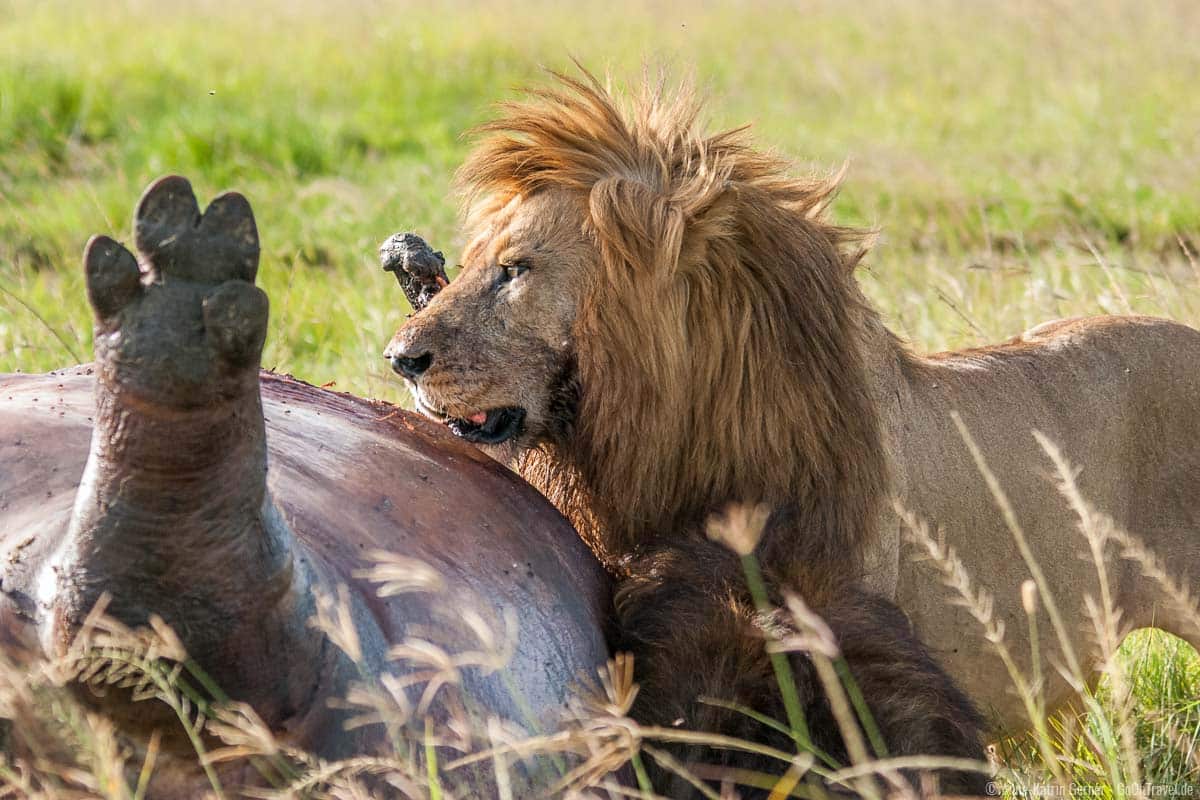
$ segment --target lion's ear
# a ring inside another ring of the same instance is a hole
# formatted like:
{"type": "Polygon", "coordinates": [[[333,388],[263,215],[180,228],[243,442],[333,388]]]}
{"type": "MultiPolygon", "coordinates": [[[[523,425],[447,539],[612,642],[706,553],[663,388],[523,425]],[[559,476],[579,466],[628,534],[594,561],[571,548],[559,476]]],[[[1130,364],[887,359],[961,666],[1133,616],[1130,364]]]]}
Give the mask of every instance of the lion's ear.
{"type": "Polygon", "coordinates": [[[712,239],[729,234],[732,218],[732,191],[728,181],[710,178],[694,180],[691,185],[664,192],[636,178],[612,177],[595,183],[589,197],[590,214],[604,247],[614,248],[612,255],[631,265],[645,265],[661,277],[673,277],[694,261],[702,260],[712,239]]]}

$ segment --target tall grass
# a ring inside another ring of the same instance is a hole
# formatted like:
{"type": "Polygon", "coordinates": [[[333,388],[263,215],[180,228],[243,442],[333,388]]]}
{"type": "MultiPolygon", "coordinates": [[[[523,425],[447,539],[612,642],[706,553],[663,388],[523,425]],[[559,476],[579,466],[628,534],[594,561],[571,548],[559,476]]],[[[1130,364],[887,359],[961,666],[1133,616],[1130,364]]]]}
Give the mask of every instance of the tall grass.
{"type": "MultiPolygon", "coordinates": [[[[540,80],[540,66],[567,69],[573,55],[596,70],[635,80],[647,62],[701,83],[714,126],[753,122],[760,142],[796,157],[800,169],[850,166],[844,191],[834,211],[840,222],[881,227],[883,240],[859,276],[896,330],[928,350],[981,344],[1054,317],[1103,312],[1146,312],[1200,325],[1200,91],[1200,6],[1187,0],[1064,2],[832,2],[550,4],[527,0],[482,4],[220,0],[197,4],[107,0],[0,0],[0,371],[41,371],[89,357],[92,337],[78,257],[91,232],[127,239],[129,199],[158,174],[183,172],[204,196],[236,187],[253,201],[264,243],[260,281],[273,300],[265,364],[315,382],[398,402],[408,401],[377,355],[406,310],[401,295],[374,263],[375,246],[395,230],[416,229],[451,254],[462,244],[449,179],[469,145],[460,135],[518,87],[540,80]]],[[[155,642],[153,631],[110,651],[130,661],[117,675],[178,710],[180,726],[224,742],[219,759],[252,759],[284,791],[359,798],[373,779],[411,796],[453,796],[456,772],[489,763],[501,797],[521,791],[510,765],[535,752],[572,753],[557,779],[562,793],[600,786],[622,764],[648,759],[672,768],[662,743],[702,734],[641,728],[625,717],[634,688],[628,661],[617,660],[560,729],[535,736],[496,723],[475,732],[469,744],[412,722],[421,715],[398,702],[396,686],[362,686],[346,700],[363,710],[362,723],[385,725],[395,746],[382,756],[329,765],[282,746],[242,707],[222,702],[155,642]],[[435,745],[456,740],[469,751],[449,756],[435,745]]],[[[1098,564],[1091,607],[1108,676],[1092,689],[1075,674],[1081,717],[1054,717],[1039,697],[1040,675],[1008,671],[1030,719],[1031,735],[997,745],[1002,787],[1013,794],[1049,784],[1121,796],[1135,783],[1194,788],[1200,768],[1200,659],[1166,634],[1134,635],[1118,650],[1101,557],[1134,559],[1197,624],[1196,599],[1165,562],[1074,495],[1065,465],[1047,460],[1080,516],[1082,546],[1098,564]]],[[[0,781],[13,796],[140,797],[159,760],[158,744],[128,750],[109,722],[81,708],[60,686],[86,659],[0,671],[0,712],[28,756],[0,765],[0,781]]],[[[991,618],[990,600],[947,548],[910,517],[912,535],[973,614],[998,657],[1005,658],[1004,633],[991,618]]],[[[489,668],[410,640],[403,651],[442,681],[430,703],[464,670],[489,668]]],[[[437,581],[415,565],[381,556],[378,577],[394,591],[439,591],[437,581]]],[[[782,797],[821,764],[799,752],[779,752],[782,797]]],[[[1027,604],[1054,603],[1053,588],[1033,584],[1027,604]]],[[[337,636],[336,596],[320,627],[337,636]]],[[[1035,658],[1037,670],[1054,669],[1061,653],[1035,658]]]]}
{"type": "MultiPolygon", "coordinates": [[[[331,762],[279,741],[248,706],[229,699],[197,668],[173,633],[156,619],[148,630],[129,630],[104,615],[103,600],[62,659],[21,665],[0,662],[0,718],[11,722],[5,757],[0,762],[0,796],[141,798],[163,762],[159,731],[150,742],[127,741],[105,717],[80,705],[68,684],[127,690],[134,702],[166,704],[191,747],[197,780],[207,779],[213,797],[250,796],[268,798],[466,797],[485,792],[500,797],[655,797],[645,769],[648,761],[687,780],[701,797],[723,800],[745,786],[771,790],[771,797],[826,797],[830,791],[854,791],[866,797],[915,797],[937,791],[932,782],[911,783],[903,776],[943,767],[989,772],[996,795],[1105,797],[1190,796],[1200,784],[1198,682],[1145,640],[1122,655],[1119,611],[1108,598],[1107,573],[1115,557],[1137,561],[1169,602],[1184,604],[1200,626],[1200,609],[1159,560],[1080,495],[1073,468],[1052,442],[1040,439],[1062,495],[1078,515],[1080,538],[1097,571],[1096,591],[1086,596],[1103,678],[1098,688],[1080,666],[1094,659],[1074,652],[1065,632],[1055,652],[1039,654],[1033,663],[1056,664],[1076,691],[1067,711],[1045,708],[1037,673],[1024,674],[1016,667],[985,591],[978,588],[952,549],[901,507],[909,537],[973,616],[993,650],[1009,668],[1010,679],[1028,714],[1029,733],[997,744],[991,764],[927,756],[887,757],[870,717],[841,661],[839,642],[824,622],[793,594],[782,609],[762,609],[788,625],[772,627],[764,646],[778,653],[804,653],[813,663],[850,756],[848,765],[832,762],[797,735],[788,751],[703,731],[640,725],[628,716],[637,692],[631,657],[620,653],[590,682],[582,682],[566,712],[550,730],[531,730],[509,720],[464,718],[454,694],[466,670],[503,671],[516,645],[512,626],[458,608],[440,577],[423,563],[377,551],[370,574],[383,596],[415,590],[445,597],[448,610],[473,632],[479,643],[455,653],[426,638],[407,637],[391,649],[396,674],[364,677],[343,702],[358,713],[348,725],[384,728],[382,749],[331,762]],[[771,759],[778,767],[759,773],[715,770],[681,764],[668,749],[679,744],[743,751],[771,759]],[[217,768],[242,762],[252,765],[258,789],[230,783],[217,768]]],[[[340,594],[322,599],[312,625],[351,658],[362,658],[346,597],[340,594]]],[[[765,515],[736,512],[710,526],[710,533],[750,561],[765,515]]],[[[1054,605],[1053,588],[1032,580],[1022,593],[1031,620],[1041,604],[1054,605]]],[[[795,720],[764,720],[779,730],[795,729],[795,720]]],[[[1006,503],[1003,488],[991,479],[997,503],[1006,503]]],[[[981,453],[980,471],[990,474],[981,453]]]]}

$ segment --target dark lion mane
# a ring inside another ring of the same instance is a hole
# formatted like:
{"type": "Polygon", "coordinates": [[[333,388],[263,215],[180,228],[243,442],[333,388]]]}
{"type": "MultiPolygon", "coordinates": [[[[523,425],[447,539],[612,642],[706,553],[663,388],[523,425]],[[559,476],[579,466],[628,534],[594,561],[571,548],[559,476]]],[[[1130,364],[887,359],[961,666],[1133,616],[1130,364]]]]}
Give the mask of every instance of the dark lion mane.
{"type": "Polygon", "coordinates": [[[619,570],[621,561],[656,538],[700,535],[704,518],[731,502],[762,503],[782,511],[803,530],[786,531],[764,543],[763,560],[778,565],[803,563],[812,577],[835,565],[838,576],[855,573],[874,528],[887,481],[879,421],[868,387],[857,327],[871,313],[853,281],[852,270],[862,254],[866,233],[828,223],[823,215],[837,188],[836,178],[792,177],[785,161],[751,147],[744,127],[706,136],[697,129],[698,106],[688,90],[667,101],[661,87],[646,86],[631,108],[623,111],[599,82],[587,74],[581,79],[558,75],[559,88],[534,91],[526,102],[507,104],[500,119],[480,127],[478,144],[458,174],[474,214],[487,214],[513,198],[553,187],[575,193],[588,212],[583,224],[601,254],[602,270],[589,280],[574,335],[578,373],[575,423],[567,436],[525,455],[520,472],[564,510],[608,565],[619,570]]]}
{"type": "MultiPolygon", "coordinates": [[[[860,343],[866,326],[879,324],[852,277],[869,235],[829,223],[824,213],[836,190],[836,177],[796,178],[782,159],[752,148],[744,128],[706,135],[697,126],[698,107],[689,91],[667,101],[661,87],[646,86],[627,110],[587,73],[580,79],[557,75],[558,86],[505,106],[501,118],[480,128],[478,144],[459,173],[471,216],[481,221],[518,198],[553,189],[579,211],[583,231],[599,255],[599,268],[588,273],[574,325],[570,375],[554,377],[554,433],[518,458],[518,470],[565,513],[616,577],[614,648],[633,652],[640,690],[632,714],[644,723],[675,724],[790,747],[789,738],[730,708],[742,706],[781,720],[783,714],[762,615],[749,595],[737,555],[706,536],[706,520],[732,504],[761,504],[772,510],[754,551],[775,605],[792,589],[826,619],[892,753],[928,753],[981,759],[980,721],[969,701],[924,649],[899,608],[861,587],[865,550],[875,535],[888,483],[880,420],[860,343]]],[[[801,703],[818,747],[844,761],[843,741],[810,658],[797,652],[790,659],[801,703]]],[[[696,746],[678,753],[684,762],[757,770],[779,768],[750,755],[696,746]]],[[[945,772],[946,787],[982,792],[979,774],[945,772]]],[[[694,786],[666,774],[661,781],[670,796],[693,796],[694,786]]]]}

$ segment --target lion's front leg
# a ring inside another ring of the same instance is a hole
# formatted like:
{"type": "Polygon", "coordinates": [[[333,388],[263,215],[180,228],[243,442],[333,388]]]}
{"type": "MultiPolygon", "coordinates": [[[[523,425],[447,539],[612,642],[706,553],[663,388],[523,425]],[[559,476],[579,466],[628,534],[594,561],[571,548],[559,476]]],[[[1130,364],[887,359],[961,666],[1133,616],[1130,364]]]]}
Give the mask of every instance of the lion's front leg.
{"type": "Polygon", "coordinates": [[[445,259],[441,251],[434,251],[423,238],[414,233],[398,233],[388,238],[380,248],[380,259],[383,270],[393,272],[414,311],[421,311],[449,282],[445,270],[445,259]]]}
{"type": "MultiPolygon", "coordinates": [[[[767,647],[768,633],[746,589],[739,560],[721,545],[693,539],[673,543],[631,562],[629,576],[618,588],[615,598],[618,628],[616,648],[633,653],[638,694],[631,713],[640,723],[716,733],[794,752],[789,736],[730,707],[747,708],[782,722],[788,717],[767,647]]],[[[895,605],[850,584],[830,598],[809,598],[831,629],[845,662],[862,692],[890,756],[909,755],[950,756],[983,760],[982,723],[969,701],[925,650],[895,605]]],[[[846,747],[814,664],[808,653],[789,654],[793,680],[813,745],[843,765],[849,762],[846,747]]],[[[761,756],[700,746],[678,747],[674,755],[685,764],[722,766],[777,775],[787,766],[761,756]]],[[[984,777],[976,773],[938,771],[942,790],[963,794],[983,794],[984,777]]],[[[694,787],[664,772],[659,790],[673,797],[695,797],[694,787]]],[[[790,627],[781,613],[772,617],[768,625],[790,627]]]]}
{"type": "MultiPolygon", "coordinates": [[[[616,624],[614,649],[634,655],[634,676],[639,688],[631,714],[641,725],[716,733],[787,750],[790,745],[789,737],[736,711],[708,701],[717,700],[781,719],[785,717],[755,611],[742,587],[737,559],[725,548],[708,542],[683,542],[642,557],[630,564],[630,576],[620,583],[615,592],[616,624]]],[[[778,776],[787,766],[751,754],[696,745],[663,747],[690,770],[699,765],[750,770],[778,776]]],[[[699,796],[688,782],[648,761],[657,791],[673,799],[699,796]]]]}

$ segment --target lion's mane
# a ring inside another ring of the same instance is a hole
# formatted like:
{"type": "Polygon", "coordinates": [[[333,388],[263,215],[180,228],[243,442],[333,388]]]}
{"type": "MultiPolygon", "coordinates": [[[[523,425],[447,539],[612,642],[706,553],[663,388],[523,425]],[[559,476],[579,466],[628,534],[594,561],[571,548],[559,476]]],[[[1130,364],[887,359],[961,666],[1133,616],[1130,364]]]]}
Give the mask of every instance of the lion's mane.
{"type": "MultiPolygon", "coordinates": [[[[696,129],[697,105],[688,93],[673,101],[651,86],[626,111],[590,75],[581,80],[559,76],[560,88],[538,92],[483,128],[482,139],[460,172],[473,214],[488,217],[515,197],[555,189],[597,249],[599,266],[588,274],[572,334],[574,367],[558,381],[562,423],[549,441],[521,456],[521,473],[565,512],[617,578],[610,645],[635,654],[639,691],[630,715],[647,724],[686,726],[787,747],[790,742],[729,708],[748,707],[778,719],[783,715],[774,665],[765,651],[763,617],[732,548],[706,539],[706,520],[729,504],[761,503],[773,510],[754,551],[773,602],[795,590],[829,622],[885,739],[895,751],[981,758],[980,721],[968,700],[931,658],[895,605],[862,589],[863,566],[888,488],[882,421],[869,385],[864,342],[885,331],[853,280],[866,235],[824,219],[837,179],[792,177],[783,160],[751,148],[744,128],[705,136],[696,129]],[[735,705],[726,708],[703,700],[715,696],[735,705]]],[[[790,661],[815,745],[841,760],[846,750],[810,662],[798,653],[790,661]]],[[[725,764],[760,771],[775,767],[752,756],[700,748],[676,754],[683,763],[725,764]]],[[[978,776],[945,774],[946,786],[966,793],[983,791],[978,776]]],[[[667,796],[694,796],[694,786],[665,775],[667,796]]]]}
{"type": "Polygon", "coordinates": [[[582,224],[602,256],[602,272],[588,278],[586,301],[575,327],[577,374],[574,425],[555,443],[524,458],[521,471],[567,513],[611,567],[649,540],[697,531],[706,516],[730,502],[763,502],[804,528],[777,539],[773,562],[802,560],[819,569],[836,562],[842,576],[857,562],[873,530],[886,478],[879,417],[868,388],[859,338],[871,313],[852,278],[865,235],[825,221],[825,209],[836,191],[837,179],[792,177],[785,161],[750,147],[744,128],[704,136],[696,130],[697,105],[687,91],[669,102],[659,88],[647,87],[629,110],[622,110],[597,81],[558,76],[562,88],[537,92],[529,102],[508,104],[501,119],[488,124],[459,177],[476,212],[485,213],[517,196],[556,186],[578,196],[582,224]]]}

